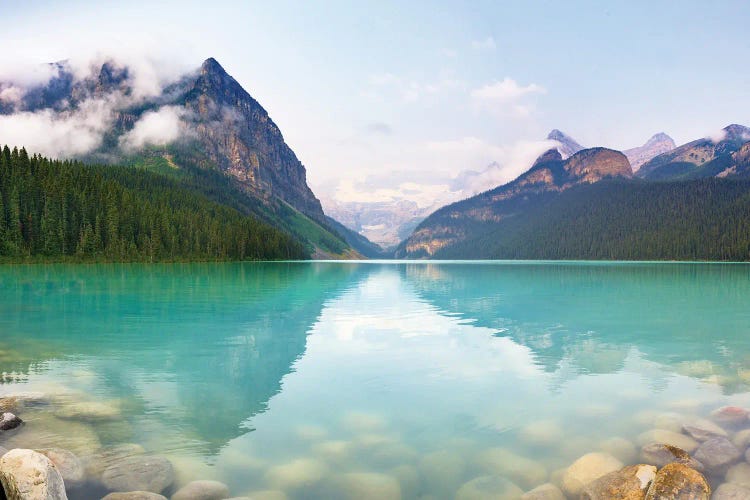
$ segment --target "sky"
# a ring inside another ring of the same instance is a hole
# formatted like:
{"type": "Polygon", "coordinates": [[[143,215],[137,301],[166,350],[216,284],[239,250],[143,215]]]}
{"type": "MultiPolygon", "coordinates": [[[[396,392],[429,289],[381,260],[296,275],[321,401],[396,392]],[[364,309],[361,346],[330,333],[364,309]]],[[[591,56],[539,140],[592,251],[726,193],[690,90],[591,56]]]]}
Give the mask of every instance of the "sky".
{"type": "Polygon", "coordinates": [[[445,194],[451,182],[470,171],[486,171],[496,185],[510,180],[528,167],[535,156],[550,145],[542,140],[553,127],[563,130],[584,145],[624,149],[640,145],[656,132],[668,132],[678,144],[711,134],[729,123],[750,123],[750,72],[748,68],[750,3],[746,1],[475,1],[231,1],[89,1],[3,0],[0,76],[24,67],[57,60],[111,55],[133,60],[142,57],[172,71],[193,69],[208,57],[215,57],[266,109],[307,169],[308,181],[316,194],[344,201],[375,201],[408,197],[424,205],[445,194]]]}

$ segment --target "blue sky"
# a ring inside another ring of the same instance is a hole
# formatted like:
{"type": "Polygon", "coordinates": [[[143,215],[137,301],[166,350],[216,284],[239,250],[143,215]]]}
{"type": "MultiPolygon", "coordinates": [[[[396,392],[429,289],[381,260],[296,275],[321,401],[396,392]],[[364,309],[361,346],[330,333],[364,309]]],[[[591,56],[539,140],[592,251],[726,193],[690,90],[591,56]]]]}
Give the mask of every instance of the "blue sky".
{"type": "Polygon", "coordinates": [[[419,1],[238,2],[217,0],[209,2],[128,2],[40,1],[4,2],[1,63],[5,72],[17,65],[88,56],[93,53],[141,54],[187,69],[212,55],[265,106],[307,168],[309,181],[320,194],[363,200],[403,196],[438,197],[450,179],[464,170],[481,170],[495,160],[494,183],[508,180],[524,169],[550,128],[560,128],[587,146],[599,145],[622,149],[641,144],[652,134],[664,130],[679,143],[707,135],[732,122],[750,124],[750,72],[746,62],[749,46],[750,3],[741,1],[701,2],[694,1],[560,2],[528,1],[427,2],[419,1]]]}

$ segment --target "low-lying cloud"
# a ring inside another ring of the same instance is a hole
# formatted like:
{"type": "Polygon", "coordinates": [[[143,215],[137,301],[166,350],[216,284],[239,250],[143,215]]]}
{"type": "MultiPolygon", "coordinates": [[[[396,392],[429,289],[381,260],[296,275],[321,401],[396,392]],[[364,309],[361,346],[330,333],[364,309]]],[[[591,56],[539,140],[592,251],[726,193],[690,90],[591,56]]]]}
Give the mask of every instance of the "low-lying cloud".
{"type": "Polygon", "coordinates": [[[135,150],[150,145],[155,146],[168,144],[178,139],[185,130],[185,126],[181,120],[185,112],[184,108],[177,106],[164,106],[155,111],[146,112],[136,123],[132,130],[123,135],[119,140],[120,147],[127,151],[135,150]]]}

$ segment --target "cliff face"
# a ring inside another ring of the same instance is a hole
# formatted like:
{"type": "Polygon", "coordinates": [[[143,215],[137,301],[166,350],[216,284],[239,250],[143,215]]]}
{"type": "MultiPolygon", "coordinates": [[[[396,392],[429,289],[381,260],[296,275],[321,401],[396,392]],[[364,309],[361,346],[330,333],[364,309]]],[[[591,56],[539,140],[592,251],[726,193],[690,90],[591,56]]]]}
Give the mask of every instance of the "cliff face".
{"type": "Polygon", "coordinates": [[[475,236],[477,231],[486,230],[486,223],[496,223],[532,207],[536,198],[553,196],[574,186],[593,183],[610,178],[632,178],[631,166],[623,153],[605,148],[592,148],[582,150],[565,160],[557,149],[552,149],[541,155],[530,169],[512,182],[463,201],[445,207],[437,211],[420,224],[411,236],[401,244],[396,252],[396,257],[429,257],[439,250],[475,236]]]}
{"type": "Polygon", "coordinates": [[[228,75],[215,59],[208,59],[203,64],[192,86],[185,95],[175,100],[187,110],[186,119],[190,121],[190,127],[201,149],[218,167],[260,196],[275,196],[285,201],[303,213],[320,222],[325,221],[320,203],[306,183],[306,170],[291,149],[285,142],[279,129],[262,106],[245,91],[234,78],[228,75]]]}

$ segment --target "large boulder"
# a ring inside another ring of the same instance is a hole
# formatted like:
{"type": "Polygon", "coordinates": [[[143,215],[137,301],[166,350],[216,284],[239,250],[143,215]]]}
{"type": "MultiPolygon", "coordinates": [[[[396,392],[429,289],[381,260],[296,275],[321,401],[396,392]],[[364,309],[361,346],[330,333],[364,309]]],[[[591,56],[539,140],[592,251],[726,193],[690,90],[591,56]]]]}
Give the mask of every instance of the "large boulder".
{"type": "Polygon", "coordinates": [[[32,450],[24,449],[15,449],[6,453],[0,460],[0,480],[8,500],[67,500],[63,478],[52,462],[45,456],[32,450]]]}
{"type": "Polygon", "coordinates": [[[46,456],[53,463],[60,473],[67,487],[77,486],[83,482],[84,478],[84,469],[79,459],[71,452],[67,450],[58,448],[37,449],[36,451],[46,456]]]}
{"type": "Polygon", "coordinates": [[[145,491],[157,493],[161,493],[174,482],[174,470],[170,461],[163,457],[142,455],[125,458],[112,464],[103,472],[101,480],[104,486],[110,490],[116,492],[145,491]]]}
{"type": "Polygon", "coordinates": [[[605,475],[594,481],[585,487],[581,495],[581,500],[608,500],[612,499],[627,500],[643,500],[650,485],[656,476],[657,468],[652,465],[639,464],[625,467],[619,470],[605,475]]]}
{"type": "Polygon", "coordinates": [[[741,457],[741,453],[727,438],[721,437],[715,437],[709,439],[701,444],[699,448],[694,452],[694,457],[704,465],[708,471],[719,474],[725,473],[730,466],[739,461],[741,457]]]}
{"type": "Polygon", "coordinates": [[[578,497],[586,486],[605,475],[623,468],[623,464],[616,458],[606,453],[594,452],[585,455],[576,460],[565,472],[562,479],[562,490],[570,497],[578,497]]]}
{"type": "Polygon", "coordinates": [[[222,500],[230,497],[229,489],[225,484],[217,481],[207,480],[198,480],[189,483],[178,490],[171,498],[171,500],[222,500]]]}
{"type": "Polygon", "coordinates": [[[703,475],[683,464],[677,463],[669,463],[659,470],[651,484],[646,495],[646,500],[709,500],[711,492],[711,488],[703,475]]]}

